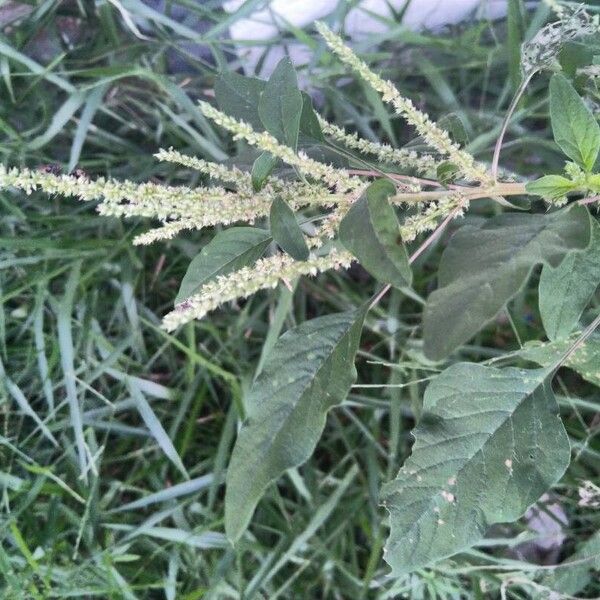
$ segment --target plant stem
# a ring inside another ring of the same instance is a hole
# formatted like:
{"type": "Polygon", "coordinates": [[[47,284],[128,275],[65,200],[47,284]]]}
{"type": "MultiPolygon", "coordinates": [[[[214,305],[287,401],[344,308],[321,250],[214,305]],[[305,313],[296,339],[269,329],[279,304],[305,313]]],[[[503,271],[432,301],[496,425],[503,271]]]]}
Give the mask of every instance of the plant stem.
{"type": "Polygon", "coordinates": [[[397,194],[390,199],[395,202],[404,202],[408,203],[421,202],[432,202],[455,192],[460,192],[466,201],[485,198],[492,198],[500,196],[510,196],[523,195],[527,194],[526,188],[524,183],[499,183],[490,187],[458,187],[451,190],[439,190],[414,193],[397,194]]]}
{"type": "Polygon", "coordinates": [[[503,143],[508,127],[511,118],[515,110],[531,79],[535,73],[535,71],[522,81],[513,99],[503,122],[503,125],[495,146],[491,169],[491,174],[494,181],[497,181],[497,177],[499,164],[500,155],[503,143]]]}

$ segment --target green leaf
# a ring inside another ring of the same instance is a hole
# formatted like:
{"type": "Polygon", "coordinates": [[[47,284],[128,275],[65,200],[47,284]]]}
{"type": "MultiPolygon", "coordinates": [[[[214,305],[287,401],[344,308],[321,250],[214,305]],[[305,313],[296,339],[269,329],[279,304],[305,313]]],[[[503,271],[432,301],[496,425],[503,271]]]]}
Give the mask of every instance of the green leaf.
{"type": "Polygon", "coordinates": [[[263,152],[254,162],[252,167],[251,174],[252,184],[254,191],[258,192],[262,189],[277,163],[278,158],[267,152],[263,152]]]}
{"type": "Polygon", "coordinates": [[[544,493],[561,478],[569,463],[570,445],[564,426],[557,416],[558,408],[546,370],[497,369],[469,363],[458,363],[447,369],[430,384],[425,393],[422,419],[414,431],[415,443],[410,456],[394,481],[383,487],[383,502],[390,514],[390,534],[386,547],[385,559],[397,575],[423,567],[467,549],[482,539],[491,524],[515,521],[544,493]]]}
{"type": "Polygon", "coordinates": [[[588,248],[584,251],[573,252],[567,255],[558,267],[543,266],[539,286],[539,307],[544,328],[550,340],[554,340],[567,337],[575,329],[584,310],[589,303],[600,283],[600,225],[594,220],[592,226],[591,242],[588,248]]]}
{"type": "Polygon", "coordinates": [[[548,175],[527,184],[526,189],[529,194],[537,195],[543,198],[551,200],[559,200],[563,198],[569,193],[578,190],[578,185],[574,182],[560,175],[548,175]]]}
{"type": "Polygon", "coordinates": [[[225,72],[220,74],[215,83],[215,95],[217,103],[221,111],[237,119],[242,120],[251,125],[256,130],[261,132],[264,128],[258,110],[260,97],[267,83],[257,78],[246,77],[234,72],[225,72]]]}
{"type": "Polygon", "coordinates": [[[304,92],[302,92],[302,110],[300,120],[300,133],[302,138],[309,138],[307,139],[302,139],[302,142],[307,143],[311,143],[315,141],[320,142],[324,142],[325,140],[322,130],[312,105],[312,100],[310,96],[304,92]]]}
{"type": "Polygon", "coordinates": [[[370,185],[362,196],[351,208],[340,224],[339,233],[341,242],[359,261],[364,268],[378,280],[399,287],[411,286],[412,274],[408,261],[408,255],[400,237],[398,220],[393,208],[389,202],[389,197],[395,194],[396,188],[389,180],[381,179],[370,185]]]}
{"type": "Polygon", "coordinates": [[[570,250],[587,248],[590,237],[590,218],[586,207],[577,206],[549,214],[506,213],[477,224],[464,226],[452,237],[442,257],[438,273],[439,288],[430,295],[426,304],[423,321],[424,352],[430,359],[439,360],[445,358],[455,349],[473,336],[501,310],[526,282],[533,267],[542,262],[556,267],[570,250]]]}
{"type": "Polygon", "coordinates": [[[355,311],[321,317],[306,322],[284,334],[273,347],[262,372],[256,380],[245,399],[247,418],[239,433],[227,472],[225,506],[225,527],[228,539],[237,541],[246,529],[257,504],[267,486],[274,481],[288,469],[301,465],[310,457],[324,429],[327,411],[344,400],[356,378],[354,362],[366,309],[364,307],[355,311]]]}
{"type": "MultiPolygon", "coordinates": [[[[600,387],[600,333],[591,335],[565,362],[565,366],[575,371],[585,380],[600,387]]],[[[569,338],[546,343],[534,342],[528,342],[519,354],[524,358],[545,367],[553,365],[566,353],[580,336],[581,332],[576,332],[569,338]]]]}
{"type": "Polygon", "coordinates": [[[295,150],[297,148],[300,124],[303,107],[303,99],[298,87],[296,72],[289,58],[283,58],[278,64],[267,83],[258,103],[258,112],[265,129],[283,143],[295,150]]]}
{"type": "Polygon", "coordinates": [[[309,255],[309,249],[303,234],[297,222],[293,211],[287,203],[281,198],[276,198],[271,205],[270,216],[271,231],[274,240],[284,251],[297,260],[306,260],[309,255]]]}
{"type": "MultiPolygon", "coordinates": [[[[585,589],[592,579],[592,570],[600,570],[600,532],[597,531],[588,539],[572,554],[563,560],[563,564],[559,564],[557,569],[546,575],[541,582],[543,587],[558,593],[546,596],[546,598],[565,598],[572,597],[585,589]]],[[[544,596],[539,596],[540,600],[544,596]]]]}
{"type": "Polygon", "coordinates": [[[600,150],[600,127],[595,118],[575,89],[563,74],[555,74],[552,78],[550,84],[550,111],[552,126],[556,143],[560,146],[564,153],[589,173],[593,168],[600,150]]]}
{"type": "Polygon", "coordinates": [[[174,304],[178,304],[196,293],[204,284],[220,275],[225,275],[255,262],[262,255],[272,239],[269,232],[259,229],[247,227],[236,227],[219,232],[202,250],[191,262],[181,284],[174,304]]]}

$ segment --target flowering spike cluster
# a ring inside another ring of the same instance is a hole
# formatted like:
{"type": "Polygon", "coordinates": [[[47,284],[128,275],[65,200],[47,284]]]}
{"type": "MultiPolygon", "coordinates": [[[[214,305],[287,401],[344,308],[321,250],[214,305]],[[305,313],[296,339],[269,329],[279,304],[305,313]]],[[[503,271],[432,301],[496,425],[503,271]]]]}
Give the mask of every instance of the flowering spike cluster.
{"type": "MultiPolygon", "coordinates": [[[[328,270],[348,267],[353,259],[348,252],[336,248],[325,256],[317,256],[316,250],[326,241],[337,237],[341,220],[369,183],[364,179],[316,160],[281,143],[269,133],[256,131],[248,124],[225,114],[207,103],[201,102],[200,107],[205,116],[232,133],[233,137],[274,155],[295,169],[301,178],[293,180],[270,176],[260,191],[253,190],[251,174],[235,167],[214,163],[170,149],[158,151],[156,158],[200,171],[215,183],[194,188],[100,178],[93,181],[84,176],[57,175],[49,172],[0,168],[0,189],[12,187],[31,193],[36,190],[78,198],[85,201],[100,200],[98,211],[104,215],[123,217],[151,217],[160,221],[160,226],[135,238],[134,243],[141,244],[170,239],[181,232],[220,224],[227,225],[239,222],[251,223],[268,216],[274,198],[281,197],[295,211],[308,208],[318,225],[307,239],[311,254],[307,261],[297,261],[285,254],[277,253],[258,260],[255,264],[209,281],[193,296],[179,305],[164,318],[164,326],[171,330],[228,302],[294,279],[302,275],[313,275],[328,270]]],[[[400,232],[405,241],[410,241],[420,234],[436,228],[442,220],[461,215],[470,198],[486,196],[485,192],[493,187],[484,168],[476,164],[472,156],[453,143],[447,133],[414,107],[411,101],[402,97],[393,85],[376,75],[324,26],[318,28],[336,54],[376,90],[423,136],[434,150],[457,166],[465,179],[480,183],[479,187],[456,186],[451,190],[421,191],[422,180],[407,178],[409,185],[398,185],[398,193],[389,201],[403,207],[410,206],[416,213],[404,219],[400,232]]],[[[438,157],[370,142],[319,119],[323,130],[330,137],[359,152],[374,155],[378,161],[399,166],[403,169],[429,174],[438,166],[438,157]]]]}
{"type": "Polygon", "coordinates": [[[291,148],[280,143],[274,136],[267,132],[257,132],[248,124],[223,113],[208,103],[201,101],[200,108],[205,116],[233,134],[234,139],[243,139],[249,144],[269,153],[281,159],[288,164],[295,167],[306,176],[319,179],[341,192],[351,190],[363,184],[358,178],[349,176],[345,172],[311,158],[302,152],[296,152],[291,148]]]}
{"type": "Polygon", "coordinates": [[[381,163],[393,163],[404,169],[414,170],[424,175],[428,175],[435,171],[438,162],[432,155],[420,155],[416,152],[412,150],[402,149],[398,149],[386,144],[369,141],[359,137],[357,133],[348,134],[342,129],[335,125],[328,122],[319,115],[317,116],[323,132],[335,140],[340,142],[347,147],[366,154],[373,154],[381,163]]]}
{"type": "Polygon", "coordinates": [[[251,190],[252,183],[250,174],[241,170],[236,167],[230,167],[183,154],[171,148],[167,149],[161,149],[153,155],[160,161],[167,162],[176,163],[191,169],[199,171],[214,179],[227,183],[234,184],[238,189],[247,190],[251,190]]]}
{"type": "Polygon", "coordinates": [[[348,268],[353,260],[352,255],[346,251],[332,250],[327,256],[319,257],[311,256],[307,261],[296,261],[288,255],[278,254],[258,260],[252,267],[246,267],[227,275],[217,277],[203,285],[199,293],[182,302],[171,312],[164,317],[163,325],[169,332],[194,319],[199,319],[226,302],[246,297],[264,289],[274,288],[282,281],[291,281],[302,275],[316,275],[321,272],[332,269],[348,268]]]}
{"type": "Polygon", "coordinates": [[[409,124],[413,125],[419,134],[426,140],[428,144],[442,155],[447,157],[460,171],[467,180],[488,184],[492,183],[492,179],[483,166],[475,163],[473,156],[463,150],[451,140],[448,133],[433,122],[428,115],[422,112],[415,107],[412,101],[402,96],[395,86],[389,81],[383,79],[372,71],[349,47],[345,45],[342,39],[331,31],[325,24],[320,22],[315,25],[330,48],[344,63],[350,67],[367,83],[376,91],[380,93],[384,102],[390,103],[395,109],[409,124]]]}
{"type": "Polygon", "coordinates": [[[149,182],[139,184],[135,182],[101,178],[92,181],[86,177],[61,175],[26,169],[7,169],[0,164],[0,189],[11,187],[20,189],[29,194],[36,190],[68,197],[76,197],[84,201],[104,200],[97,209],[103,216],[130,217],[153,217],[163,222],[163,226],[139,236],[133,241],[137,244],[146,244],[162,239],[169,239],[185,229],[198,229],[219,224],[230,224],[238,222],[254,223],[258,218],[268,216],[274,195],[279,195],[295,209],[310,205],[327,208],[348,201],[344,195],[331,193],[326,187],[311,183],[275,180],[257,193],[247,188],[233,192],[218,186],[190,188],[185,186],[167,186],[149,182]]]}
{"type": "Polygon", "coordinates": [[[419,214],[406,218],[401,227],[400,232],[402,239],[406,242],[412,241],[419,235],[426,232],[434,230],[442,219],[456,211],[455,218],[463,216],[465,211],[466,201],[463,194],[459,192],[453,192],[435,201],[424,204],[419,214]]]}

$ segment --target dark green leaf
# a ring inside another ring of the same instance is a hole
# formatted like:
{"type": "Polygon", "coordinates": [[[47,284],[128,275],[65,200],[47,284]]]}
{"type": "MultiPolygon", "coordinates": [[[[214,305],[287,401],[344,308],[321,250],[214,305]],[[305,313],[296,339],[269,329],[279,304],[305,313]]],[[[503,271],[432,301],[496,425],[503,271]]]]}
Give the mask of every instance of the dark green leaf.
{"type": "Polygon", "coordinates": [[[301,140],[306,143],[311,143],[315,141],[320,142],[324,142],[325,140],[318,120],[312,105],[312,99],[304,92],[302,92],[302,109],[300,121],[300,133],[302,138],[308,138],[301,140]]]}
{"type": "Polygon", "coordinates": [[[250,124],[256,130],[261,132],[264,128],[258,110],[260,97],[267,83],[257,78],[246,77],[234,72],[223,72],[217,79],[215,85],[215,97],[220,110],[229,115],[250,124]]]}
{"type": "Polygon", "coordinates": [[[351,208],[340,224],[339,233],[341,242],[359,261],[364,268],[378,280],[399,287],[403,287],[412,284],[412,273],[408,261],[408,255],[400,237],[398,221],[393,208],[388,200],[397,190],[389,180],[381,179],[370,185],[362,196],[351,208]]]}
{"type": "Polygon", "coordinates": [[[271,207],[270,216],[271,231],[274,240],[284,251],[297,260],[306,260],[309,255],[309,249],[303,234],[297,222],[293,211],[285,201],[280,198],[276,198],[273,202],[271,207]]]}
{"type": "Polygon", "coordinates": [[[225,507],[225,527],[228,538],[233,541],[238,540],[245,530],[257,504],[267,486],[274,481],[288,469],[302,464],[310,457],[324,429],[327,411],[345,399],[356,378],[354,362],[366,309],[362,308],[356,311],[321,317],[308,321],[284,334],[273,347],[262,371],[245,399],[247,418],[239,433],[227,472],[225,507]]]}
{"type": "Polygon", "coordinates": [[[405,463],[396,479],[384,487],[382,497],[390,516],[391,531],[386,548],[385,559],[397,575],[421,568],[465,550],[482,539],[491,524],[515,521],[544,493],[561,478],[569,463],[571,447],[563,425],[557,416],[558,408],[546,370],[497,369],[475,364],[458,363],[445,370],[426,390],[421,421],[414,431],[415,442],[411,456],[405,463]]]}
{"type": "Polygon", "coordinates": [[[582,252],[573,252],[566,256],[559,266],[555,268],[544,266],[542,272],[539,285],[539,306],[543,324],[549,339],[554,340],[567,337],[576,327],[583,312],[600,284],[600,225],[593,220],[591,242],[588,248],[582,252]]]}
{"type": "Polygon", "coordinates": [[[282,143],[294,149],[297,148],[300,124],[303,107],[303,99],[298,87],[296,72],[289,58],[284,58],[278,64],[267,83],[258,103],[258,112],[265,129],[274,136],[282,143]]]}
{"type": "Polygon", "coordinates": [[[253,189],[258,192],[262,189],[277,163],[278,158],[267,152],[263,152],[254,162],[252,167],[251,174],[253,189]]]}
{"type": "Polygon", "coordinates": [[[220,275],[225,275],[255,262],[262,255],[272,239],[269,232],[259,229],[247,227],[237,227],[228,229],[218,233],[191,262],[181,284],[174,304],[178,304],[196,293],[204,284],[220,275]]]}
{"type": "Polygon", "coordinates": [[[465,225],[452,237],[443,255],[438,272],[439,289],[429,295],[424,314],[424,342],[426,355],[433,359],[443,359],[463,343],[467,341],[495,316],[526,282],[533,267],[542,262],[556,267],[570,250],[587,248],[590,238],[590,218],[586,207],[576,206],[572,208],[549,214],[535,214],[509,213],[495,217],[477,225],[465,225]]]}
{"type": "Polygon", "coordinates": [[[443,162],[438,164],[436,169],[438,181],[443,184],[446,185],[453,182],[460,173],[460,171],[457,166],[452,163],[448,161],[443,162]]]}
{"type": "Polygon", "coordinates": [[[557,74],[552,77],[550,84],[550,111],[555,140],[566,155],[588,172],[592,170],[600,150],[600,127],[595,118],[569,81],[562,74],[557,74]]]}

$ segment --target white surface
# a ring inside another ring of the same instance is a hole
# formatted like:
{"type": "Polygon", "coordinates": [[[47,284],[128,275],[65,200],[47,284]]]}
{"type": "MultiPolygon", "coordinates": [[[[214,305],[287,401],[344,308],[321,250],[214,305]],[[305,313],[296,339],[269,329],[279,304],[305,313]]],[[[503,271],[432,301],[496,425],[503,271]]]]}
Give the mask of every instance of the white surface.
{"type": "MultiPolygon", "coordinates": [[[[271,0],[268,8],[257,11],[233,24],[230,29],[232,39],[240,42],[237,51],[247,74],[255,73],[257,65],[266,50],[262,43],[275,37],[289,25],[304,27],[330,14],[338,4],[340,0],[271,0]],[[257,44],[248,45],[248,40],[257,44]]],[[[501,16],[506,11],[506,0],[411,0],[404,16],[403,24],[412,29],[438,29],[444,25],[457,23],[472,15],[493,18],[501,16]]],[[[345,32],[353,39],[359,39],[365,35],[385,31],[388,26],[374,15],[391,18],[390,4],[396,12],[402,10],[409,0],[364,0],[349,12],[345,21],[345,32]]],[[[306,64],[310,56],[310,50],[298,44],[288,44],[287,49],[280,45],[271,47],[260,70],[260,75],[264,77],[269,75],[279,60],[287,53],[296,65],[306,64]]],[[[229,0],[223,4],[227,12],[234,13],[246,0],[229,0]]]]}

